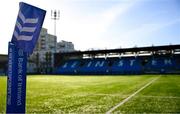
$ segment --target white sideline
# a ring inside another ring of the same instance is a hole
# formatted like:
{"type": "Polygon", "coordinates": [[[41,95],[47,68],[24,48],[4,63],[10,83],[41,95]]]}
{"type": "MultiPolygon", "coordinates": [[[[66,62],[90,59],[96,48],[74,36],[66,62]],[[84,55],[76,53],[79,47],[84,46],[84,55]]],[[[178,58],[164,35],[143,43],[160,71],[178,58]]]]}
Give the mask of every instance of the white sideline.
{"type": "Polygon", "coordinates": [[[115,106],[110,109],[110,110],[105,113],[108,114],[109,114],[117,108],[124,104],[125,103],[134,96],[142,90],[151,84],[155,81],[161,77],[158,77],[154,79],[145,85],[135,92],[121,102],[115,106]]]}

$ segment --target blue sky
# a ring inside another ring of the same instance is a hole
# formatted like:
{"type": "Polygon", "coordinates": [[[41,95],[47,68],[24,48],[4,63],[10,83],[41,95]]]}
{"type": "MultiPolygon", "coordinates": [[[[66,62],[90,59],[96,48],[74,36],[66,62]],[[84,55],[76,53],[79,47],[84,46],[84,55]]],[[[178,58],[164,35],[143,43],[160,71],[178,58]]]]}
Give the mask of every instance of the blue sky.
{"type": "MultiPolygon", "coordinates": [[[[180,0],[45,0],[23,0],[23,1],[42,8],[47,10],[47,13],[43,27],[47,28],[49,33],[53,34],[53,22],[50,18],[50,13],[51,9],[57,9],[61,11],[61,15],[60,19],[57,23],[57,33],[58,41],[63,40],[71,41],[74,43],[76,50],[85,50],[93,48],[98,49],[113,48],[134,47],[135,45],[140,47],[142,46],[161,45],[176,44],[180,44],[180,0]]],[[[17,15],[18,11],[18,4],[20,0],[7,0],[2,3],[0,9],[0,13],[5,16],[9,15],[10,18],[1,18],[0,21],[1,27],[1,31],[0,38],[2,39],[0,43],[0,53],[7,53],[7,44],[11,39],[17,15]],[[6,7],[10,4],[11,1],[10,7],[6,7]],[[6,13],[4,12],[6,9],[6,13]]]]}

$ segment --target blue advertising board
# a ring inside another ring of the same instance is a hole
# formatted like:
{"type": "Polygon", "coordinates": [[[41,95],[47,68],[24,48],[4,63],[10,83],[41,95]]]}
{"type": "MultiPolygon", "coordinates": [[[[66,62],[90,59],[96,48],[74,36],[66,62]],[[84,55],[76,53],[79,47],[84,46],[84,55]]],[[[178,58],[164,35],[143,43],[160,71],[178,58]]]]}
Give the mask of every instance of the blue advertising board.
{"type": "Polygon", "coordinates": [[[26,90],[26,71],[27,57],[27,53],[23,52],[23,50],[18,48],[12,43],[10,41],[9,45],[8,54],[8,69],[7,92],[7,108],[6,106],[7,113],[23,113],[25,112],[25,108],[26,90]]]}

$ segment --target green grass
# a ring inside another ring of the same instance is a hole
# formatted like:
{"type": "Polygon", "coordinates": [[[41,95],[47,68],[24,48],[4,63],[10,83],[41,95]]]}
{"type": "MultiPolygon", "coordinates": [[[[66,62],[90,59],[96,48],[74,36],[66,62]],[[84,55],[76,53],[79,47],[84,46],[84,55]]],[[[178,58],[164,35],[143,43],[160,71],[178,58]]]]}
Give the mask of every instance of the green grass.
{"type": "MultiPolygon", "coordinates": [[[[83,113],[105,113],[114,106],[152,80],[158,76],[152,75],[142,75],[138,76],[28,76],[27,83],[27,93],[26,112],[29,113],[83,113]]],[[[117,112],[126,113],[175,113],[180,112],[180,76],[171,75],[173,76],[161,76],[159,79],[143,90],[127,102],[112,112],[119,113],[117,112]]],[[[0,77],[0,113],[5,112],[6,90],[6,77],[0,77]]]]}
{"type": "Polygon", "coordinates": [[[6,102],[6,80],[7,82],[6,77],[4,77],[0,76],[0,113],[5,112],[6,102]]]}
{"type": "Polygon", "coordinates": [[[121,107],[118,108],[115,112],[120,110],[121,112],[132,113],[144,113],[144,112],[148,113],[152,112],[153,113],[180,113],[180,76],[163,76],[155,82],[150,86],[145,89],[133,98],[128,102],[121,107]]]}

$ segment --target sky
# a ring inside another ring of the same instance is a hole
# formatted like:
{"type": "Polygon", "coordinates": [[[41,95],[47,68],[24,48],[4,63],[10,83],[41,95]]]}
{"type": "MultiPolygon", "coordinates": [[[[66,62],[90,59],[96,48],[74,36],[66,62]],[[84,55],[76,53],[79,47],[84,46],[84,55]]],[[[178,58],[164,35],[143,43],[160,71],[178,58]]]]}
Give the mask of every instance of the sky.
{"type": "Polygon", "coordinates": [[[180,0],[5,0],[1,1],[0,8],[0,12],[1,16],[0,21],[0,54],[7,54],[8,46],[8,42],[11,41],[12,36],[19,8],[19,2],[25,2],[30,4],[41,8],[46,10],[47,12],[43,26],[43,27],[48,29],[48,33],[54,34],[54,22],[51,18],[51,10],[60,10],[60,18],[57,22],[57,41],[63,40],[73,42],[76,50],[108,49],[137,47],[167,45],[180,44],[180,0]]]}

